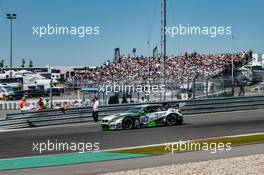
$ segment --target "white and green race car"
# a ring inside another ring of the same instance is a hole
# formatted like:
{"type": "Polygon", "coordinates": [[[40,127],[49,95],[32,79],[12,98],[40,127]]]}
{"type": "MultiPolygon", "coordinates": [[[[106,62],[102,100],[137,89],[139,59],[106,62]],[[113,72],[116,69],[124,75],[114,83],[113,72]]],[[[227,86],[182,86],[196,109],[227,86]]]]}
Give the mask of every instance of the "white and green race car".
{"type": "Polygon", "coordinates": [[[147,105],[141,105],[135,106],[129,109],[127,112],[108,116],[104,117],[101,124],[103,130],[116,130],[125,129],[125,130],[129,129],[145,127],[161,126],[166,125],[173,126],[171,125],[181,124],[183,121],[183,116],[180,110],[178,109],[167,107],[163,105],[149,104],[147,105]]]}

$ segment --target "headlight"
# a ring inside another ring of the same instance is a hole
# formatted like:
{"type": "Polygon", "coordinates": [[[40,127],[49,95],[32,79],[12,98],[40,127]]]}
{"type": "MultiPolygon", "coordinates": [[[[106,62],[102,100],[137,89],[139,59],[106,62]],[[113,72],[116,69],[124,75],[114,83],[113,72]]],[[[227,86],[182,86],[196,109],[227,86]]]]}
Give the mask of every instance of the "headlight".
{"type": "Polygon", "coordinates": [[[102,123],[108,123],[109,120],[105,119],[102,119],[102,123]]]}

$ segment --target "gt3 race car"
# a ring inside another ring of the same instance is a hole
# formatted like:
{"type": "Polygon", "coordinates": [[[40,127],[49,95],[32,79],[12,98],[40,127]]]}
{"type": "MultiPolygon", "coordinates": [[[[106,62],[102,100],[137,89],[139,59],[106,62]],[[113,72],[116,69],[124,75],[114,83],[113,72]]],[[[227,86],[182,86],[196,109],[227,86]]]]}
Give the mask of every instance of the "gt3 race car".
{"type": "Polygon", "coordinates": [[[181,124],[183,121],[183,116],[180,110],[168,107],[161,105],[140,105],[130,108],[127,112],[108,116],[104,117],[101,124],[103,130],[117,130],[124,129],[126,130],[136,128],[146,127],[159,126],[166,125],[173,126],[171,125],[181,124]]]}

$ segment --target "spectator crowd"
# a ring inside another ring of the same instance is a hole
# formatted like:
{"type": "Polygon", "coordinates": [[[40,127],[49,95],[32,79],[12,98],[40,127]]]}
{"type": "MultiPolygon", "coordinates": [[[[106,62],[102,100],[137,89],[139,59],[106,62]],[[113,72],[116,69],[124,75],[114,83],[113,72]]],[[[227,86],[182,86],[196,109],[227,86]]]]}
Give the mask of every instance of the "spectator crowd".
{"type": "MultiPolygon", "coordinates": [[[[86,70],[85,73],[79,73],[67,78],[66,83],[71,84],[78,82],[79,83],[90,83],[95,85],[114,82],[121,82],[126,84],[130,84],[141,83],[148,81],[153,82],[160,82],[161,74],[161,57],[142,57],[123,56],[113,61],[107,61],[104,65],[86,70]]],[[[234,61],[234,65],[239,66],[247,63],[251,57],[253,51],[241,51],[243,52],[232,54],[228,53],[220,54],[203,54],[193,53],[189,54],[187,53],[180,55],[176,56],[172,55],[166,57],[165,62],[165,72],[166,82],[186,82],[188,79],[191,80],[195,77],[200,77],[204,78],[208,77],[212,77],[231,70],[232,59],[234,61]]]]}

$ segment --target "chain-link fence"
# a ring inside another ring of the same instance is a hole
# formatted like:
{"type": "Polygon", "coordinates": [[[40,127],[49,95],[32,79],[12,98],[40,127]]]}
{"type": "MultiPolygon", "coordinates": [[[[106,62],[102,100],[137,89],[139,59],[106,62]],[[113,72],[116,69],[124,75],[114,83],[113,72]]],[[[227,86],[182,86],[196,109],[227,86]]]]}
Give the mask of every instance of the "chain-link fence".
{"type": "Polygon", "coordinates": [[[237,96],[254,95],[264,93],[264,83],[261,82],[264,80],[264,72],[257,70],[255,71],[239,71],[234,73],[234,79],[229,75],[219,75],[214,77],[206,78],[198,78],[188,79],[184,81],[179,81],[175,82],[171,81],[167,81],[165,85],[160,82],[149,81],[141,82],[135,82],[135,85],[127,85],[121,82],[104,83],[97,85],[90,83],[74,83],[69,85],[65,84],[65,94],[82,102],[86,101],[86,105],[90,103],[90,99],[94,96],[98,96],[101,104],[110,104],[131,103],[161,101],[186,100],[190,99],[205,98],[212,98],[232,96],[237,96]],[[79,91],[80,89],[85,88],[96,88],[99,90],[97,92],[79,91]],[[158,90],[154,92],[153,88],[158,86],[158,90]],[[135,90],[139,85],[142,90],[135,90]],[[132,92],[131,87],[133,86],[134,90],[132,92]],[[126,89],[130,87],[129,91],[126,89]]]}
{"type": "Polygon", "coordinates": [[[63,101],[80,103],[82,105],[90,105],[90,100],[96,95],[99,99],[101,104],[134,103],[142,102],[183,100],[201,98],[213,98],[231,96],[256,95],[264,93],[264,69],[256,66],[247,68],[244,69],[241,65],[235,65],[234,73],[234,77],[231,76],[231,69],[230,67],[224,72],[212,77],[208,77],[194,70],[183,76],[177,76],[177,72],[173,72],[173,76],[167,76],[164,83],[161,81],[158,73],[149,77],[147,76],[141,77],[141,80],[136,80],[132,77],[123,76],[122,79],[113,76],[111,80],[105,80],[105,82],[95,83],[88,79],[83,78],[82,81],[69,81],[62,82],[64,85],[64,89],[60,96],[53,96],[53,100],[59,100],[63,101]],[[88,91],[90,90],[82,91],[83,88],[97,89],[97,90],[88,91]],[[135,90],[130,90],[132,85],[135,90]],[[138,86],[143,87],[138,91],[138,86]],[[199,77],[194,76],[199,73],[199,77]],[[130,87],[121,88],[124,86],[128,86],[130,87]],[[120,86],[117,88],[113,88],[115,86],[120,86]],[[239,66],[239,70],[235,68],[239,66]],[[156,88],[156,91],[152,90],[156,88]]]}

